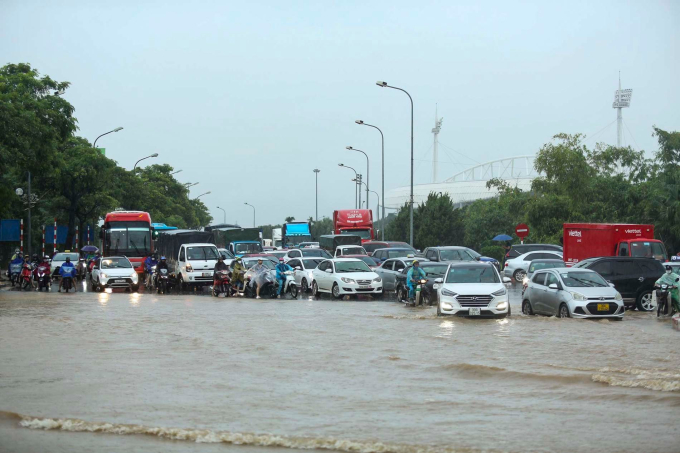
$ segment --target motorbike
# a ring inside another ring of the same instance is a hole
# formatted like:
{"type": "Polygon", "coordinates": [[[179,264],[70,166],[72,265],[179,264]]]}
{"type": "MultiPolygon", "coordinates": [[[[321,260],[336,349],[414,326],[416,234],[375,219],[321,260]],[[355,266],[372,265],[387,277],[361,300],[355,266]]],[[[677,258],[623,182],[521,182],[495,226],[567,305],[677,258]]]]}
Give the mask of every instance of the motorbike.
{"type": "Polygon", "coordinates": [[[85,280],[86,277],[88,272],[88,266],[85,258],[83,257],[81,258],[80,258],[76,266],[77,271],[77,279],[81,281],[85,280]]]}
{"type": "MultiPolygon", "coordinates": [[[[678,287],[675,285],[661,284],[654,287],[656,291],[657,305],[657,317],[671,317],[674,313],[674,309],[672,305],[670,290],[674,289],[678,287]]],[[[676,279],[676,285],[680,280],[680,279],[676,279]]]]}
{"type": "Polygon", "coordinates": [[[21,272],[22,270],[22,263],[12,263],[14,264],[10,264],[10,268],[9,272],[10,280],[12,286],[16,286],[19,284],[21,272]]]}
{"type": "Polygon", "coordinates": [[[214,297],[219,297],[220,294],[224,294],[226,298],[232,295],[232,287],[230,278],[228,270],[220,270],[215,272],[213,284],[213,288],[212,293],[214,297]]]}
{"type": "MultiPolygon", "coordinates": [[[[278,283],[275,277],[271,271],[267,272],[261,277],[263,282],[260,291],[260,298],[268,298],[272,299],[277,297],[278,291],[278,283]]],[[[255,284],[248,278],[244,293],[245,297],[254,298],[256,297],[256,288],[255,284]]]]}
{"type": "Polygon", "coordinates": [[[32,285],[32,266],[28,263],[24,263],[21,272],[19,280],[19,285],[20,289],[27,290],[31,289],[32,285]]]}
{"type": "Polygon", "coordinates": [[[294,277],[294,273],[291,271],[287,271],[283,273],[286,277],[284,284],[283,294],[289,293],[293,299],[297,299],[299,291],[296,283],[294,277]]]}
{"type": "Polygon", "coordinates": [[[160,272],[155,273],[156,277],[156,285],[157,293],[160,294],[162,293],[167,295],[170,284],[170,277],[168,269],[160,269],[160,272]]]}
{"type": "Polygon", "coordinates": [[[156,270],[156,265],[152,265],[150,271],[151,272],[147,272],[147,277],[145,283],[145,288],[151,290],[152,292],[155,288],[156,270]]]}
{"type": "Polygon", "coordinates": [[[427,279],[420,279],[416,280],[415,291],[415,295],[413,300],[408,299],[401,301],[407,305],[414,306],[425,305],[423,301],[428,300],[428,305],[431,305],[432,301],[432,297],[430,297],[429,292],[425,286],[428,281],[427,279]]]}
{"type": "Polygon", "coordinates": [[[51,281],[50,276],[50,270],[49,266],[41,266],[43,265],[37,267],[34,273],[34,277],[37,282],[38,291],[42,291],[43,287],[48,293],[50,290],[50,285],[51,281]]]}
{"type": "MultiPolygon", "coordinates": [[[[75,268],[69,267],[64,272],[66,273],[62,277],[62,286],[65,292],[69,292],[72,288],[76,293],[77,290],[73,283],[75,268]]],[[[64,267],[61,268],[64,269],[64,267]]]]}

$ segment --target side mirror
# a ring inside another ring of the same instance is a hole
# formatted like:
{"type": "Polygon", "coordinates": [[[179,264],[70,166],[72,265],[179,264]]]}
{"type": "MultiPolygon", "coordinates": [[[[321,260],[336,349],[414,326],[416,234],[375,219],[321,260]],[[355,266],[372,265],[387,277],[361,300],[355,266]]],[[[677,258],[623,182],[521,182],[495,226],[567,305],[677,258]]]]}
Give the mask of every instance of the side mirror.
{"type": "Polygon", "coordinates": [[[417,254],[418,253],[421,253],[421,250],[420,249],[416,249],[417,254]]]}
{"type": "Polygon", "coordinates": [[[508,277],[503,277],[503,283],[511,283],[512,281],[512,279],[508,277]]]}
{"type": "Polygon", "coordinates": [[[297,270],[301,270],[303,269],[299,266],[296,266],[295,269],[297,270]]]}
{"type": "Polygon", "coordinates": [[[555,283],[549,285],[549,289],[551,289],[558,290],[559,288],[557,284],[555,283]]]}
{"type": "Polygon", "coordinates": [[[333,273],[332,269],[328,268],[330,269],[325,269],[325,272],[331,274],[333,273]]]}
{"type": "Polygon", "coordinates": [[[440,284],[444,282],[443,278],[436,278],[435,281],[435,283],[439,283],[440,284]]]}
{"type": "Polygon", "coordinates": [[[676,282],[680,282],[680,278],[676,278],[675,281],[676,282]]]}
{"type": "Polygon", "coordinates": [[[476,261],[481,261],[481,257],[477,256],[475,258],[476,261]]]}
{"type": "Polygon", "coordinates": [[[609,286],[613,288],[615,287],[615,284],[611,282],[608,282],[609,286]]]}

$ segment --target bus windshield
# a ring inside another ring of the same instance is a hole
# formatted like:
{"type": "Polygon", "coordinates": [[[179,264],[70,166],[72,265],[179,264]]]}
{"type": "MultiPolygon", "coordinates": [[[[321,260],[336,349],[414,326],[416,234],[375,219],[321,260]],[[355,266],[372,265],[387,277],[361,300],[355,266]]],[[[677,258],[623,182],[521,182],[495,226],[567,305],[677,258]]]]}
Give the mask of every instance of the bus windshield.
{"type": "Polygon", "coordinates": [[[124,255],[128,257],[144,257],[149,255],[151,251],[151,231],[149,223],[141,221],[112,221],[105,225],[104,248],[104,255],[124,255]]]}

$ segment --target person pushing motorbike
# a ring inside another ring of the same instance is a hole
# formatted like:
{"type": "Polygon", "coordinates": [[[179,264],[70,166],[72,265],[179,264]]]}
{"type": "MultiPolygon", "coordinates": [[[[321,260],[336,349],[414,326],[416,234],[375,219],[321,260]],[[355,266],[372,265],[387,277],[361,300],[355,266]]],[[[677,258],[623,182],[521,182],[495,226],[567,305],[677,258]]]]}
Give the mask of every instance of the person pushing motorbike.
{"type": "Polygon", "coordinates": [[[665,273],[656,281],[655,286],[660,286],[661,284],[665,284],[669,286],[669,292],[671,299],[672,307],[675,312],[680,312],[680,291],[678,287],[679,282],[676,281],[680,276],[674,273],[672,267],[669,265],[665,265],[665,273]]]}
{"type": "Polygon", "coordinates": [[[253,271],[253,276],[251,284],[256,286],[256,299],[260,299],[260,290],[263,284],[263,278],[267,271],[270,269],[263,265],[263,259],[259,258],[256,265],[251,268],[252,273],[253,271]]]}
{"type": "Polygon", "coordinates": [[[419,262],[416,260],[414,260],[410,269],[407,274],[407,283],[409,291],[409,300],[415,303],[415,289],[417,284],[417,280],[424,279],[426,278],[426,274],[419,266],[419,262]]]}
{"type": "Polygon", "coordinates": [[[145,286],[150,287],[151,283],[151,280],[153,272],[152,267],[158,264],[157,256],[158,255],[154,254],[147,257],[144,262],[144,267],[146,275],[145,286]]]}
{"type": "Polygon", "coordinates": [[[292,271],[293,269],[291,266],[285,263],[283,258],[279,258],[279,263],[276,267],[276,278],[279,285],[278,298],[281,298],[285,287],[286,277],[285,272],[292,271]]]}

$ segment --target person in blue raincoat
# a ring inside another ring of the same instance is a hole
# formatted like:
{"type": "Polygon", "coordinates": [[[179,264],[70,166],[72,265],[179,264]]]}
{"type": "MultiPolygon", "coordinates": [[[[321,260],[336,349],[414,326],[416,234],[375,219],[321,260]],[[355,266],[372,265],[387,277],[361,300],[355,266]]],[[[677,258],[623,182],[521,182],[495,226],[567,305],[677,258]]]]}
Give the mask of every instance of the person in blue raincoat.
{"type": "Polygon", "coordinates": [[[409,290],[409,300],[415,300],[415,293],[416,281],[422,279],[426,279],[426,273],[419,266],[419,262],[416,260],[414,260],[410,269],[407,274],[407,283],[409,290]]]}
{"type": "Polygon", "coordinates": [[[59,273],[61,277],[58,292],[61,292],[63,285],[64,277],[73,277],[75,274],[75,268],[73,264],[70,260],[70,257],[67,256],[65,262],[60,266],[59,273]]]}
{"type": "Polygon", "coordinates": [[[680,291],[677,287],[680,283],[676,281],[680,276],[674,273],[670,265],[666,265],[665,269],[666,269],[665,273],[656,281],[655,285],[658,286],[664,284],[671,286],[675,286],[675,288],[672,288],[669,293],[671,297],[672,306],[676,312],[680,312],[680,291]]]}
{"type": "Polygon", "coordinates": [[[294,270],[291,266],[285,263],[283,258],[279,258],[279,263],[276,267],[276,278],[279,284],[279,289],[278,298],[281,298],[284,290],[286,279],[286,275],[283,273],[285,272],[294,270]]]}
{"type": "Polygon", "coordinates": [[[152,267],[158,264],[157,256],[158,255],[154,254],[147,257],[144,262],[144,267],[146,275],[145,284],[147,287],[151,286],[152,272],[152,267]]]}

